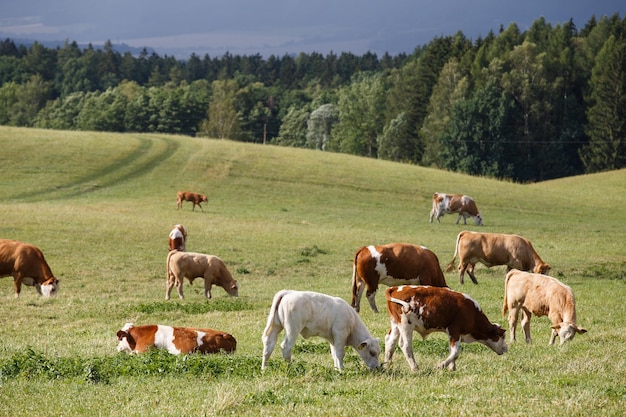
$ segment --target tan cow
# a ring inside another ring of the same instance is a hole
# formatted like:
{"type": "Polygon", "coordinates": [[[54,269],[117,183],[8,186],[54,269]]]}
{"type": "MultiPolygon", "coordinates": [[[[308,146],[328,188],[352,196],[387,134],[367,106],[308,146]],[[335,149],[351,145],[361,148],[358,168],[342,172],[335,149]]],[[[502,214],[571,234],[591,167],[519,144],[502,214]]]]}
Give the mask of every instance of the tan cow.
{"type": "Polygon", "coordinates": [[[13,276],[14,282],[15,298],[18,298],[21,291],[21,284],[35,287],[38,294],[47,297],[53,296],[57,294],[59,287],[59,280],[55,278],[40,249],[33,245],[15,240],[0,239],[0,277],[9,276],[13,276]]]}
{"type": "Polygon", "coordinates": [[[392,243],[387,245],[361,247],[355,254],[353,265],[352,284],[352,306],[358,313],[360,309],[360,301],[364,288],[367,287],[366,296],[373,311],[378,312],[375,297],[379,284],[383,284],[388,286],[412,284],[429,285],[441,287],[446,287],[447,285],[437,257],[433,252],[424,247],[406,243],[392,243]]]}
{"type": "Polygon", "coordinates": [[[474,269],[477,262],[481,262],[488,267],[499,265],[507,265],[507,270],[516,269],[545,274],[549,272],[550,266],[542,261],[529,240],[519,235],[490,233],[481,233],[469,231],[463,231],[458,234],[453,258],[446,268],[446,272],[450,272],[453,268],[457,254],[459,258],[459,283],[464,284],[464,273],[467,271],[474,284],[478,284],[474,274],[474,269]]]}
{"type": "Polygon", "coordinates": [[[192,192],[178,191],[177,196],[177,209],[182,209],[183,201],[187,201],[192,202],[193,206],[192,207],[192,211],[195,211],[195,206],[198,205],[203,212],[201,204],[203,202],[208,202],[207,196],[205,195],[194,193],[192,192]]]}
{"type": "Polygon", "coordinates": [[[173,250],[185,251],[186,249],[187,234],[187,230],[185,226],[181,224],[177,224],[171,231],[168,238],[168,246],[170,251],[173,250]]]}
{"type": "Polygon", "coordinates": [[[476,301],[466,295],[448,288],[440,288],[428,286],[412,286],[388,287],[385,294],[391,327],[385,338],[385,364],[390,367],[393,354],[398,341],[408,363],[414,372],[417,368],[412,349],[412,337],[413,331],[417,331],[423,338],[434,332],[444,332],[449,336],[450,350],[450,355],[437,367],[455,369],[455,362],[460,354],[460,342],[468,343],[477,342],[485,345],[500,355],[508,350],[505,340],[505,330],[498,325],[490,322],[476,301]]]}
{"type": "Polygon", "coordinates": [[[217,353],[221,352],[230,353],[236,351],[236,339],[230,334],[212,329],[201,328],[174,327],[162,325],[149,325],[135,326],[131,323],[126,323],[122,329],[117,332],[117,337],[119,341],[117,348],[118,352],[137,353],[143,353],[149,348],[166,349],[169,353],[177,355],[182,353],[186,354],[195,352],[204,353],[217,353]]]}
{"type": "Polygon", "coordinates": [[[462,216],[465,224],[468,217],[472,217],[478,226],[482,226],[483,222],[482,218],[473,199],[466,195],[456,194],[434,193],[433,198],[432,207],[429,220],[431,224],[434,217],[440,224],[440,217],[446,214],[458,213],[456,224],[458,224],[462,216]]]}
{"type": "Polygon", "coordinates": [[[211,299],[211,288],[213,284],[222,287],[230,296],[238,296],[238,283],[234,279],[222,260],[216,256],[203,254],[192,252],[182,252],[174,250],[169,252],[167,258],[167,286],[165,299],[169,301],[171,291],[174,285],[176,285],[180,299],[184,299],[183,290],[183,282],[186,277],[192,285],[194,278],[204,278],[204,296],[211,299]]]}
{"type": "Polygon", "coordinates": [[[509,311],[508,319],[510,328],[510,341],[514,342],[519,311],[522,310],[522,325],[527,343],[531,343],[530,328],[530,321],[533,314],[540,316],[547,315],[552,323],[549,344],[554,344],[557,334],[560,338],[560,344],[573,339],[576,333],[584,334],[588,331],[584,328],[577,326],[576,321],[575,299],[572,289],[551,276],[525,272],[514,269],[507,273],[505,283],[505,289],[503,307],[503,316],[509,311]]]}

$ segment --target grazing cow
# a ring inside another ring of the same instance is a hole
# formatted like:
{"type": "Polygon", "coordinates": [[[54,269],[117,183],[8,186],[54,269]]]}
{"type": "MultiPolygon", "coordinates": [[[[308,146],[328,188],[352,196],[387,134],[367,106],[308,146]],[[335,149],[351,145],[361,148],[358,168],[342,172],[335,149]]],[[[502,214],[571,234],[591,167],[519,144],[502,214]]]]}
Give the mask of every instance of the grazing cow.
{"type": "Polygon", "coordinates": [[[504,338],[505,331],[497,324],[491,323],[481,309],[477,302],[466,295],[447,288],[442,288],[427,286],[411,286],[389,287],[385,293],[391,327],[385,338],[385,362],[387,366],[391,365],[392,356],[399,338],[400,346],[411,369],[414,371],[418,368],[413,355],[412,344],[412,338],[413,330],[417,331],[424,339],[432,332],[444,332],[448,334],[450,343],[450,355],[438,367],[442,369],[447,367],[451,370],[455,370],[455,362],[460,354],[460,342],[468,343],[477,342],[487,346],[499,355],[505,353],[508,348],[504,338]]]}
{"type": "Polygon", "coordinates": [[[576,333],[586,333],[587,329],[577,326],[574,294],[571,288],[550,276],[526,272],[513,269],[506,274],[503,308],[503,316],[509,311],[508,321],[510,328],[510,340],[514,343],[519,310],[522,310],[522,325],[527,343],[531,343],[530,328],[530,322],[532,314],[539,316],[547,315],[552,323],[549,344],[554,344],[557,334],[560,338],[560,344],[573,339],[576,333]]]}
{"type": "Polygon", "coordinates": [[[378,368],[380,351],[379,340],[372,337],[356,312],[343,299],[315,292],[283,290],[275,294],[264,331],[262,336],[263,348],[262,369],[266,368],[267,362],[276,344],[278,335],[284,328],[285,336],[281,346],[283,356],[285,360],[290,361],[292,349],[300,333],[305,338],[319,336],[329,341],[335,369],[342,370],[345,351],[345,346],[352,346],[370,369],[378,368]]]}
{"type": "Polygon", "coordinates": [[[195,211],[195,206],[198,205],[203,212],[201,204],[203,202],[208,202],[207,196],[205,195],[194,193],[192,192],[178,191],[177,196],[177,209],[182,209],[182,205],[183,201],[187,201],[192,202],[193,206],[192,207],[192,211],[195,211]]]}
{"type": "Polygon", "coordinates": [[[379,284],[383,284],[388,286],[409,284],[430,285],[440,287],[446,287],[447,285],[437,257],[434,253],[425,247],[402,243],[392,243],[386,245],[361,247],[356,253],[354,258],[352,280],[352,306],[358,313],[360,309],[360,301],[365,285],[367,289],[366,296],[373,311],[378,312],[375,297],[379,284]]]}
{"type": "Polygon", "coordinates": [[[488,233],[482,233],[467,231],[463,231],[458,234],[453,258],[446,268],[446,272],[450,272],[453,268],[456,257],[459,256],[459,283],[464,284],[464,272],[467,271],[474,284],[478,284],[474,274],[474,269],[477,262],[481,262],[488,267],[499,265],[507,265],[507,271],[517,269],[545,274],[549,272],[550,266],[542,261],[529,240],[519,235],[488,233]]]}
{"type": "Polygon", "coordinates": [[[57,294],[59,287],[59,280],[55,278],[40,249],[30,244],[14,240],[0,239],[0,277],[9,276],[13,276],[14,280],[15,298],[18,298],[21,291],[21,285],[35,286],[37,293],[46,297],[53,296],[57,294]]]}
{"type": "Polygon", "coordinates": [[[149,325],[135,326],[131,323],[126,323],[122,329],[117,332],[119,343],[117,348],[118,352],[137,353],[143,353],[149,348],[166,349],[169,353],[177,355],[182,353],[186,354],[195,352],[206,353],[217,353],[221,352],[232,353],[236,350],[236,339],[228,333],[206,328],[174,327],[162,325],[149,325]]]}
{"type": "Polygon", "coordinates": [[[466,195],[456,194],[434,193],[433,198],[433,205],[430,214],[430,223],[432,223],[434,217],[440,224],[440,217],[446,214],[458,213],[456,224],[458,224],[462,216],[465,224],[468,217],[472,217],[478,226],[482,226],[483,222],[482,218],[473,199],[466,195]]]}
{"type": "Polygon", "coordinates": [[[175,250],[184,251],[186,250],[187,230],[184,225],[180,224],[176,224],[172,230],[169,235],[169,250],[175,250]]]}
{"type": "Polygon", "coordinates": [[[174,285],[176,285],[180,299],[184,299],[183,290],[183,284],[184,278],[188,278],[191,285],[195,278],[204,278],[204,294],[206,298],[211,298],[211,288],[213,284],[222,287],[230,296],[238,296],[238,284],[226,267],[223,261],[216,256],[191,252],[169,251],[167,258],[167,286],[165,299],[169,301],[171,291],[174,285]]]}

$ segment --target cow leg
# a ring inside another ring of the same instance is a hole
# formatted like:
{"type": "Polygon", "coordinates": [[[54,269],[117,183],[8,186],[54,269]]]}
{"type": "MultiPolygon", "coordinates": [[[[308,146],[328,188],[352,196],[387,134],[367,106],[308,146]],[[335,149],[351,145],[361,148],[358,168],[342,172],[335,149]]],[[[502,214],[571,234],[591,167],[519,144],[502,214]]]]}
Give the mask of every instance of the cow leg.
{"type": "Polygon", "coordinates": [[[205,283],[204,288],[204,294],[205,298],[211,299],[212,297],[211,291],[212,285],[212,277],[205,277],[204,282],[205,283]]]}
{"type": "Polygon", "coordinates": [[[294,329],[290,329],[290,327],[285,327],[285,336],[281,344],[282,356],[287,362],[291,362],[291,358],[292,350],[297,340],[300,331],[294,331],[294,329]]]}
{"type": "Polygon", "coordinates": [[[476,279],[474,273],[475,264],[469,264],[469,266],[467,269],[468,274],[474,284],[478,284],[477,280],[476,279]]]}
{"type": "Polygon", "coordinates": [[[343,361],[345,354],[345,347],[343,344],[335,342],[335,344],[332,343],[330,344],[331,354],[333,358],[335,368],[340,371],[343,370],[343,361]]]}
{"type": "Polygon", "coordinates": [[[261,367],[263,371],[266,367],[268,361],[275,347],[277,341],[278,335],[283,329],[271,323],[266,328],[262,336],[263,348],[262,366],[261,367]]]}
{"type": "Polygon", "coordinates": [[[469,265],[464,263],[461,259],[458,267],[459,275],[459,280],[460,284],[464,284],[464,275],[469,265]]]}
{"type": "Polygon", "coordinates": [[[198,205],[202,212],[203,212],[203,209],[200,203],[198,203],[198,205]]]}
{"type": "Polygon", "coordinates": [[[412,346],[412,336],[413,328],[406,324],[399,326],[399,345],[404,354],[409,366],[413,372],[417,370],[417,365],[415,360],[413,351],[412,346]]]}
{"type": "MultiPolygon", "coordinates": [[[[553,345],[555,342],[557,335],[558,337],[558,332],[556,329],[552,328],[551,329],[551,336],[549,341],[549,345],[553,345]]],[[[561,345],[563,344],[564,340],[561,340],[561,345]]]]}
{"type": "Polygon", "coordinates": [[[368,293],[367,291],[366,296],[369,302],[370,306],[374,313],[378,313],[378,309],[377,309],[375,297],[376,295],[376,290],[375,290],[371,292],[368,289],[368,293]]]}
{"type": "Polygon", "coordinates": [[[530,322],[532,314],[528,309],[524,308],[522,308],[522,320],[521,322],[523,330],[525,335],[526,343],[530,344],[531,342],[530,326],[530,322]]]}
{"type": "Polygon", "coordinates": [[[516,329],[518,318],[519,312],[518,307],[513,307],[509,306],[509,313],[508,317],[510,337],[510,342],[512,343],[516,341],[516,329]]]}
{"type": "Polygon", "coordinates": [[[392,321],[391,323],[391,327],[389,331],[385,336],[385,357],[384,361],[387,368],[391,366],[393,354],[397,345],[400,334],[399,330],[397,325],[392,321]]]}
{"type": "Polygon", "coordinates": [[[184,277],[179,278],[181,279],[176,278],[175,282],[177,289],[178,294],[180,299],[184,299],[183,288],[183,283],[184,277]]]}
{"type": "Polygon", "coordinates": [[[460,345],[461,343],[459,338],[451,336],[450,339],[450,354],[446,360],[438,365],[438,369],[443,369],[447,367],[449,370],[453,371],[456,369],[455,360],[459,357],[460,353],[460,345]]]}
{"type": "Polygon", "coordinates": [[[18,298],[21,291],[22,278],[21,273],[17,273],[19,274],[14,275],[14,286],[15,298],[18,298]]]}

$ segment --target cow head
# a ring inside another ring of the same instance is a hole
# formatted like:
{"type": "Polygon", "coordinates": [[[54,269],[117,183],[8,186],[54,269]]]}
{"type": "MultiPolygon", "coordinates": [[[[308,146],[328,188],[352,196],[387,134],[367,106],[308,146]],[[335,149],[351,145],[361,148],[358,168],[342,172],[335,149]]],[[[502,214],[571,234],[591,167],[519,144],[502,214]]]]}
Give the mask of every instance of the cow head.
{"type": "Polygon", "coordinates": [[[238,282],[235,280],[233,280],[232,284],[229,285],[225,287],[225,289],[230,296],[234,296],[237,297],[238,295],[238,288],[239,290],[238,282]]]}
{"type": "Polygon", "coordinates": [[[380,353],[380,344],[379,339],[373,338],[370,337],[359,344],[357,351],[363,360],[370,370],[376,369],[380,367],[379,357],[380,353]]]}
{"type": "Polygon", "coordinates": [[[127,323],[122,329],[117,332],[117,338],[119,342],[117,349],[118,352],[123,352],[132,353],[136,346],[136,342],[132,336],[128,331],[133,327],[132,323],[127,323]]]}
{"type": "Polygon", "coordinates": [[[505,340],[505,330],[500,325],[496,323],[492,323],[492,326],[488,334],[488,338],[483,341],[478,341],[483,343],[490,348],[500,356],[508,351],[508,347],[505,340]]]}
{"type": "Polygon", "coordinates": [[[551,268],[550,265],[546,264],[547,263],[539,262],[535,267],[533,271],[534,273],[546,275],[548,274],[551,268]]]}
{"type": "Polygon", "coordinates": [[[475,217],[474,215],[474,220],[477,226],[483,226],[483,221],[482,217],[479,212],[475,217]]]}
{"type": "Polygon", "coordinates": [[[554,330],[553,331],[557,332],[560,338],[560,343],[561,345],[567,341],[572,340],[577,333],[583,334],[588,331],[584,328],[576,326],[574,323],[566,323],[564,322],[550,327],[554,330]]]}
{"type": "Polygon", "coordinates": [[[58,293],[59,287],[59,280],[55,278],[50,278],[41,284],[40,293],[45,297],[49,297],[54,296],[58,293]]]}

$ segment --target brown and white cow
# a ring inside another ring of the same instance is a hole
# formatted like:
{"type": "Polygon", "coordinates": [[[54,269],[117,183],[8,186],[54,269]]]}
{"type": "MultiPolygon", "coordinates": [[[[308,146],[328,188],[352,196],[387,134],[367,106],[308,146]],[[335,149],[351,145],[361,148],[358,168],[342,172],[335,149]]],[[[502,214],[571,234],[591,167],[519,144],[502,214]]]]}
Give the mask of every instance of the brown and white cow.
{"type": "Polygon", "coordinates": [[[450,272],[453,268],[457,254],[459,258],[459,283],[464,284],[464,272],[467,271],[473,282],[478,284],[474,274],[474,269],[477,262],[481,262],[488,267],[499,265],[507,265],[507,270],[516,269],[545,274],[549,272],[550,266],[542,261],[529,240],[521,236],[512,234],[482,233],[467,231],[463,231],[458,234],[453,258],[446,268],[446,272],[450,272]]]}
{"type": "Polygon", "coordinates": [[[386,245],[361,247],[355,254],[353,265],[352,284],[352,306],[358,313],[360,309],[360,302],[364,288],[367,287],[366,296],[373,311],[378,312],[375,297],[379,284],[383,284],[388,286],[412,284],[418,285],[430,285],[440,287],[446,287],[447,285],[437,257],[433,252],[424,247],[406,243],[391,243],[386,245]]]}
{"type": "Polygon", "coordinates": [[[216,256],[191,252],[169,251],[167,258],[167,286],[165,299],[169,301],[171,291],[174,285],[176,285],[180,299],[184,299],[183,290],[183,282],[186,277],[192,285],[194,278],[204,278],[204,294],[206,298],[211,298],[211,288],[213,284],[222,287],[230,296],[238,296],[238,283],[234,279],[222,260],[216,256]]]}
{"type": "Polygon", "coordinates": [[[33,245],[15,240],[0,239],[0,277],[9,276],[13,276],[14,282],[15,298],[19,297],[22,284],[35,287],[38,294],[47,297],[53,296],[57,294],[59,287],[59,280],[55,278],[40,249],[33,245]]]}
{"type": "Polygon", "coordinates": [[[510,341],[514,342],[519,311],[522,310],[522,325],[527,343],[531,343],[530,328],[530,321],[533,314],[540,316],[547,315],[552,323],[549,344],[554,344],[557,334],[560,338],[560,344],[572,339],[578,333],[582,334],[588,331],[584,328],[577,326],[576,321],[575,299],[572,289],[555,278],[545,275],[530,273],[513,269],[506,274],[503,308],[503,316],[509,311],[508,320],[510,328],[510,341]]]}
{"type": "Polygon", "coordinates": [[[388,287],[385,294],[391,327],[385,338],[385,364],[390,367],[393,354],[398,341],[411,370],[415,371],[417,367],[412,350],[412,334],[415,329],[424,339],[432,332],[444,332],[448,334],[450,345],[450,355],[437,367],[455,370],[455,362],[460,354],[460,342],[468,343],[477,342],[487,346],[499,355],[505,353],[508,349],[504,338],[505,330],[498,325],[490,322],[476,301],[466,295],[448,288],[443,288],[427,286],[412,286],[388,287]]]}
{"type": "Polygon", "coordinates": [[[192,202],[193,206],[192,207],[192,211],[195,211],[195,206],[198,205],[203,212],[201,204],[203,202],[208,202],[207,196],[205,195],[194,193],[192,192],[178,191],[177,196],[177,209],[182,209],[183,201],[187,201],[192,202]]]}
{"type": "Polygon", "coordinates": [[[143,353],[149,348],[166,349],[169,353],[177,355],[197,352],[204,353],[217,353],[221,352],[232,353],[236,350],[236,339],[228,333],[206,328],[198,328],[176,327],[161,325],[149,325],[135,326],[131,323],[127,323],[117,333],[118,342],[117,352],[138,353],[143,353]]]}
{"type": "Polygon", "coordinates": [[[467,195],[455,194],[448,194],[435,192],[433,196],[432,208],[429,220],[431,224],[434,217],[440,224],[440,217],[446,214],[458,213],[456,224],[458,224],[462,216],[465,224],[468,217],[472,217],[477,225],[482,226],[483,222],[482,218],[473,199],[467,195]]]}
{"type": "Polygon", "coordinates": [[[358,353],[369,369],[379,368],[380,341],[372,337],[357,313],[341,298],[310,291],[302,291],[282,290],[275,294],[262,337],[263,347],[262,369],[266,368],[268,359],[271,355],[276,344],[279,333],[284,329],[285,336],[281,346],[283,358],[290,362],[292,349],[300,334],[305,338],[316,336],[321,337],[329,341],[335,368],[342,371],[346,346],[352,346],[358,353]]]}
{"type": "Polygon", "coordinates": [[[169,251],[174,250],[185,251],[186,249],[187,234],[187,230],[185,226],[181,224],[177,224],[171,231],[168,238],[168,243],[169,251]]]}

